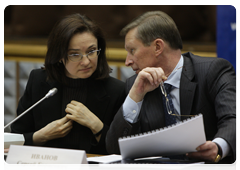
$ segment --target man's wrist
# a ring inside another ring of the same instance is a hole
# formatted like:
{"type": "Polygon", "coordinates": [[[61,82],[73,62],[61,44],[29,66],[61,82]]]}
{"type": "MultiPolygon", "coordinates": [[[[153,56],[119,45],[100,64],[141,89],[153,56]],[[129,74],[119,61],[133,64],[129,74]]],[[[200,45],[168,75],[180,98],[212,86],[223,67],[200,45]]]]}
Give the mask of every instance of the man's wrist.
{"type": "Polygon", "coordinates": [[[214,161],[216,163],[218,163],[222,158],[222,150],[220,146],[216,143],[214,142],[217,146],[218,148],[218,152],[216,157],[214,161]]]}
{"type": "Polygon", "coordinates": [[[132,88],[129,93],[129,97],[134,101],[137,103],[143,100],[143,99],[145,95],[146,94],[137,94],[132,91],[132,88]]]}

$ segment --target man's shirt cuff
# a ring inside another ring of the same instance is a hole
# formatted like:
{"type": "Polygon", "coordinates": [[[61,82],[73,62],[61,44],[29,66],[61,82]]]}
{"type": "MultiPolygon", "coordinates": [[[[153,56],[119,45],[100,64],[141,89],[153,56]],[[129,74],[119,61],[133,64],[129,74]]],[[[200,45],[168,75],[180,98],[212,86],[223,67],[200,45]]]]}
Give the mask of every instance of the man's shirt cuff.
{"type": "Polygon", "coordinates": [[[229,153],[230,151],[230,146],[229,145],[224,139],[220,138],[216,138],[211,142],[215,142],[216,143],[221,147],[222,151],[222,158],[226,157],[229,153]]]}
{"type": "Polygon", "coordinates": [[[139,113],[140,112],[143,100],[137,103],[130,98],[129,95],[128,95],[123,105],[123,115],[125,119],[126,120],[131,123],[135,123],[137,120],[139,113]]]}

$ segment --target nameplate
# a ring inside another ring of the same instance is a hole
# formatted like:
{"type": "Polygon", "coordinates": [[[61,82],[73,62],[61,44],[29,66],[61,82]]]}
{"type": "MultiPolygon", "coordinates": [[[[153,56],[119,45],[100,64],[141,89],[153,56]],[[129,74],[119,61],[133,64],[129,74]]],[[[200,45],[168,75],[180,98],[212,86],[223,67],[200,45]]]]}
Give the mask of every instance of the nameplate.
{"type": "Polygon", "coordinates": [[[41,147],[26,146],[14,145],[10,145],[10,146],[6,162],[10,164],[87,164],[86,154],[84,150],[80,150],[62,149],[53,148],[41,147]]]}

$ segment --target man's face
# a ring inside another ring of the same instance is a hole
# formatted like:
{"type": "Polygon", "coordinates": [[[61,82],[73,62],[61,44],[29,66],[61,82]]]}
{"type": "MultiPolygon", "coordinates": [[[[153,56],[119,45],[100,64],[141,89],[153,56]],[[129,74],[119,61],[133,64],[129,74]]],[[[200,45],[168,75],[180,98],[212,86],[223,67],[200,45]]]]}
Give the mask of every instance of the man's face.
{"type": "Polygon", "coordinates": [[[128,53],[126,58],[125,65],[127,66],[131,66],[132,68],[136,73],[137,74],[143,69],[147,67],[155,67],[157,63],[155,55],[155,49],[153,43],[149,46],[144,46],[144,44],[138,39],[137,39],[135,35],[137,34],[137,28],[134,28],[127,33],[125,37],[125,48],[128,53]]]}

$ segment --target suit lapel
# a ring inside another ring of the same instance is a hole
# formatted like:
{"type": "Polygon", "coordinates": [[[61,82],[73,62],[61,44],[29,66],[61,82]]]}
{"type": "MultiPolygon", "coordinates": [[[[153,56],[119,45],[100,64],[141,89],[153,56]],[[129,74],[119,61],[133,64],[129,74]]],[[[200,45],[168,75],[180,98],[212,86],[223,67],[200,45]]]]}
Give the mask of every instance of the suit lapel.
{"type": "MultiPolygon", "coordinates": [[[[184,66],[182,72],[180,84],[180,101],[181,115],[189,115],[191,114],[192,106],[196,89],[197,83],[193,82],[192,81],[194,77],[194,72],[193,65],[190,58],[184,56],[184,66]]],[[[185,117],[182,117],[182,121],[184,118],[185,117]]]]}

